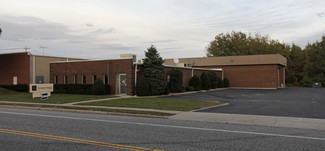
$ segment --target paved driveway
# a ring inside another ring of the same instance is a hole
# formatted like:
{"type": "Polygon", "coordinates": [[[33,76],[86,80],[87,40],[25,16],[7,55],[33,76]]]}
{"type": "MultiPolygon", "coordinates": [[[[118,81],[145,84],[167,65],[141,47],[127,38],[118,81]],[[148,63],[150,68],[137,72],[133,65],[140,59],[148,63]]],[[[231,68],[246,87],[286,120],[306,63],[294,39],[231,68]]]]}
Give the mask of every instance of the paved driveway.
{"type": "Polygon", "coordinates": [[[211,108],[198,111],[199,112],[227,113],[242,114],[264,115],[277,116],[299,117],[316,118],[321,118],[325,119],[325,88],[284,88],[286,89],[270,90],[258,90],[238,89],[216,90],[218,91],[203,92],[191,94],[175,96],[170,96],[170,98],[181,98],[197,100],[214,101],[228,102],[230,105],[225,107],[211,108]]]}

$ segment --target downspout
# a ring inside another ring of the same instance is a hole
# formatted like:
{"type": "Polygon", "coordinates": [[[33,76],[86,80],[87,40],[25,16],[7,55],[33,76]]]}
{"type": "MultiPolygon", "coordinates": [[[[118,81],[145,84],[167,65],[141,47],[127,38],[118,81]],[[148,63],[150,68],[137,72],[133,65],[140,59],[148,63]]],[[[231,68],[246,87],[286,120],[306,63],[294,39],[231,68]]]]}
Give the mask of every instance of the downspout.
{"type": "Polygon", "coordinates": [[[285,67],[283,67],[283,88],[287,87],[286,86],[285,75],[285,67]]]}
{"type": "Polygon", "coordinates": [[[135,64],[135,86],[136,88],[137,78],[137,64],[135,64]]]}
{"type": "Polygon", "coordinates": [[[192,76],[193,78],[194,71],[193,66],[192,69],[192,76]]]}
{"type": "Polygon", "coordinates": [[[36,66],[35,68],[36,65],[35,60],[35,56],[33,54],[33,84],[35,84],[35,76],[36,72],[35,70],[36,66]]]}

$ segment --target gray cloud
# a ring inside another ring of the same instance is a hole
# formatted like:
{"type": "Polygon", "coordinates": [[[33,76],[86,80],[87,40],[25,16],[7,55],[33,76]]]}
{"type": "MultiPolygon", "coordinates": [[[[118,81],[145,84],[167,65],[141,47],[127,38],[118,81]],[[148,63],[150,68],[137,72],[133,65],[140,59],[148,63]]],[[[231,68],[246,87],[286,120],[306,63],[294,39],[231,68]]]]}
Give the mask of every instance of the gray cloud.
{"type": "Polygon", "coordinates": [[[105,29],[101,28],[97,30],[92,33],[101,34],[102,34],[113,33],[117,31],[113,28],[111,28],[105,29]]]}
{"type": "Polygon", "coordinates": [[[22,41],[30,39],[39,40],[58,40],[66,38],[74,38],[76,37],[69,34],[69,30],[66,25],[61,24],[48,22],[44,20],[38,18],[32,17],[18,17],[6,16],[2,16],[0,22],[0,23],[5,31],[5,36],[2,38],[12,41],[22,41]]]}
{"type": "Polygon", "coordinates": [[[161,40],[149,41],[143,42],[146,43],[150,44],[163,43],[168,43],[175,42],[178,40],[171,39],[167,39],[165,40],[161,40]]]}
{"type": "Polygon", "coordinates": [[[86,26],[89,27],[93,27],[94,25],[95,24],[87,23],[86,26]]]}
{"type": "Polygon", "coordinates": [[[317,16],[320,17],[324,17],[325,15],[325,13],[324,12],[321,12],[317,13],[317,16]]]}

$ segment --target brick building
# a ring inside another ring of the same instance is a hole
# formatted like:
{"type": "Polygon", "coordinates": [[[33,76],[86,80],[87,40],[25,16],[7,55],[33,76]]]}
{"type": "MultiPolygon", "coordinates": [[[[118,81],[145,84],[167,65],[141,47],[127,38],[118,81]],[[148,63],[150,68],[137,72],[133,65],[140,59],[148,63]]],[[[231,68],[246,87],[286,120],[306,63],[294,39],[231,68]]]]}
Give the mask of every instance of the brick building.
{"type": "MultiPolygon", "coordinates": [[[[71,84],[91,84],[98,78],[102,79],[103,83],[111,85],[111,94],[120,94],[135,95],[136,78],[143,72],[143,65],[135,62],[134,58],[106,60],[84,60],[58,57],[40,56],[33,55],[29,53],[26,52],[22,53],[0,54],[0,85],[40,83],[71,84]]],[[[165,59],[165,69],[166,75],[173,68],[179,68],[183,73],[183,85],[188,86],[191,77],[195,75],[200,76],[202,72],[211,71],[215,71],[220,78],[228,78],[230,82],[230,87],[237,88],[270,88],[274,89],[278,88],[285,87],[285,76],[286,58],[278,54],[273,54],[269,55],[232,56],[222,57],[187,58],[178,59],[178,65],[174,59],[165,59]]]]}
{"type": "MultiPolygon", "coordinates": [[[[189,66],[201,68],[211,69],[218,68],[223,70],[223,77],[229,79],[230,83],[230,87],[237,88],[273,88],[271,89],[281,88],[285,87],[285,76],[286,58],[278,54],[267,54],[265,55],[257,55],[235,56],[213,57],[187,58],[180,58],[178,65],[185,66],[189,66]]],[[[165,59],[165,65],[177,66],[173,59],[165,59]]]]}
{"type": "Polygon", "coordinates": [[[53,61],[62,61],[81,60],[79,59],[67,58],[57,57],[43,56],[33,55],[27,52],[23,52],[21,53],[0,54],[0,85],[13,85],[20,84],[43,83],[49,83],[50,81],[50,77],[49,73],[50,69],[49,63],[53,61]]]}
{"type": "MultiPolygon", "coordinates": [[[[135,95],[136,78],[142,73],[143,69],[143,64],[134,63],[134,59],[130,58],[131,59],[124,59],[102,60],[93,60],[91,61],[87,60],[83,61],[57,62],[52,62],[50,65],[50,82],[56,84],[93,84],[96,79],[100,78],[104,84],[109,84],[111,87],[110,94],[118,94],[135,95]]],[[[179,68],[183,73],[183,82],[184,86],[188,86],[190,80],[193,75],[200,76],[202,72],[209,71],[216,71],[219,76],[223,75],[221,70],[190,68],[165,66],[165,73],[167,74],[173,68],[179,68]]]]}

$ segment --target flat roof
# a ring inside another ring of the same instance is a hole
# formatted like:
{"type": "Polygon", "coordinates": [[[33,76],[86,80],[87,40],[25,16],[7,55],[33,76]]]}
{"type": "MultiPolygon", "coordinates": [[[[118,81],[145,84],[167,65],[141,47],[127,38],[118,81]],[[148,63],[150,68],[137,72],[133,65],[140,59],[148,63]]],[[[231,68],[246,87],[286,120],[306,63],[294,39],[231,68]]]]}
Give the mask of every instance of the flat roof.
{"type": "MultiPolygon", "coordinates": [[[[280,65],[285,66],[287,65],[287,61],[286,58],[279,54],[264,54],[262,55],[251,55],[233,56],[229,56],[211,57],[207,57],[187,58],[178,58],[180,64],[181,63],[188,63],[193,65],[191,66],[221,66],[242,65],[259,65],[276,64],[280,65]]],[[[173,59],[165,59],[165,65],[177,66],[173,59]]]]}

